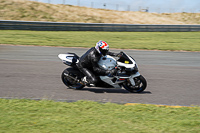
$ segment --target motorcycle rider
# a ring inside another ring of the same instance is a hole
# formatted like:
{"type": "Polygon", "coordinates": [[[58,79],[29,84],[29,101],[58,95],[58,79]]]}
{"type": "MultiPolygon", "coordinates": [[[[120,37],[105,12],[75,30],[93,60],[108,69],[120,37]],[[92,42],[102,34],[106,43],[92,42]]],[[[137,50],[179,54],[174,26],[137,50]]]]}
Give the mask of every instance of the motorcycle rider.
{"type": "Polygon", "coordinates": [[[102,56],[110,55],[111,56],[119,56],[120,54],[121,53],[117,54],[112,52],[109,52],[109,45],[104,41],[100,40],[100,41],[96,43],[96,46],[91,48],[84,54],[80,57],[79,62],[77,65],[78,69],[86,76],[83,78],[83,82],[86,84],[84,85],[93,86],[98,82],[98,78],[94,75],[96,74],[103,75],[108,75],[110,76],[116,74],[117,70],[118,69],[106,70],[102,69],[98,66],[98,62],[102,56]]]}

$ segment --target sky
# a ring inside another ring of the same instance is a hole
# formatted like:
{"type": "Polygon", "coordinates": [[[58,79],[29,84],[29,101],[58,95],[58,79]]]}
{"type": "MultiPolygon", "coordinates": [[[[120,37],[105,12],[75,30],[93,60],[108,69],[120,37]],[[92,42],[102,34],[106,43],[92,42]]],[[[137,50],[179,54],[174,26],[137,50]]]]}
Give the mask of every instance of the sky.
{"type": "Polygon", "coordinates": [[[57,4],[66,4],[83,6],[97,8],[110,9],[114,10],[127,11],[137,11],[142,9],[146,9],[144,10],[145,12],[147,8],[149,12],[165,13],[180,12],[191,12],[193,13],[200,12],[200,0],[31,0],[34,1],[38,1],[46,3],[57,4]]]}

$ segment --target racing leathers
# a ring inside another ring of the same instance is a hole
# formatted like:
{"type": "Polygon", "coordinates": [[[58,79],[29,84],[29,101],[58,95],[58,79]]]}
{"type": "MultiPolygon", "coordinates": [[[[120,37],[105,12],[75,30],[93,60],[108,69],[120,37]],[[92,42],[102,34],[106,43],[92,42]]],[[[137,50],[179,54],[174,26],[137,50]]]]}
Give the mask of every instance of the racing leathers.
{"type": "MultiPolygon", "coordinates": [[[[115,70],[110,70],[112,71],[102,69],[98,66],[98,62],[102,56],[95,48],[96,47],[93,47],[91,48],[84,54],[79,58],[79,64],[78,62],[77,66],[81,72],[85,75],[88,83],[91,84],[96,84],[98,80],[98,79],[95,75],[95,74],[102,75],[114,74],[117,71],[115,70]]],[[[117,56],[118,54],[112,52],[108,52],[107,55],[113,56],[117,56]]]]}

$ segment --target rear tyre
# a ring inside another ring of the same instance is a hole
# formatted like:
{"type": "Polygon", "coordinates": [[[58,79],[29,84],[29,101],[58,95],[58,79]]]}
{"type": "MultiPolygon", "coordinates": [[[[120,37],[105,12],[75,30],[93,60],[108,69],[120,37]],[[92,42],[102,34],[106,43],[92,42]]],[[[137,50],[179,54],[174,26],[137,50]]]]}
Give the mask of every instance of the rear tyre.
{"type": "Polygon", "coordinates": [[[135,77],[134,79],[135,83],[135,86],[134,86],[129,82],[123,83],[123,87],[128,91],[132,93],[138,93],[142,92],[146,89],[147,85],[146,79],[141,75],[139,77],[135,77]]]}
{"type": "Polygon", "coordinates": [[[62,73],[61,78],[63,82],[67,87],[71,89],[80,90],[85,87],[85,86],[81,84],[73,79],[65,75],[66,74],[68,74],[73,77],[77,79],[80,79],[82,75],[80,75],[80,71],[76,70],[72,68],[69,68],[65,69],[62,73]]]}

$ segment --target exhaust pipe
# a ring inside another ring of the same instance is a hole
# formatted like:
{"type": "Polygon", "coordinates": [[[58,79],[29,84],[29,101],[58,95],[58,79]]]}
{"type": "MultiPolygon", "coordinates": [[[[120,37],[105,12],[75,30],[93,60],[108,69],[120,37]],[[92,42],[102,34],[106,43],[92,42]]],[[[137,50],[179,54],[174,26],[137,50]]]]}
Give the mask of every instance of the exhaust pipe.
{"type": "Polygon", "coordinates": [[[77,79],[66,73],[64,73],[65,76],[70,78],[83,85],[85,85],[85,83],[77,79]]]}

